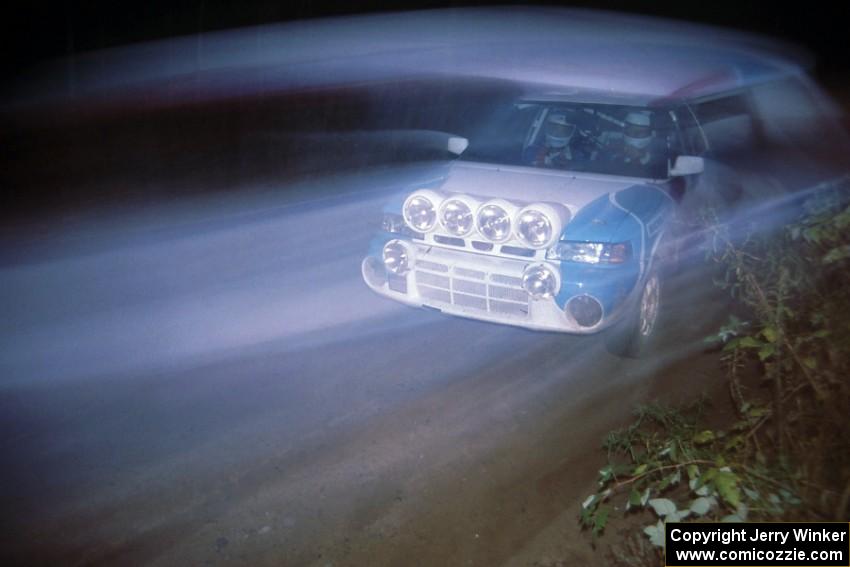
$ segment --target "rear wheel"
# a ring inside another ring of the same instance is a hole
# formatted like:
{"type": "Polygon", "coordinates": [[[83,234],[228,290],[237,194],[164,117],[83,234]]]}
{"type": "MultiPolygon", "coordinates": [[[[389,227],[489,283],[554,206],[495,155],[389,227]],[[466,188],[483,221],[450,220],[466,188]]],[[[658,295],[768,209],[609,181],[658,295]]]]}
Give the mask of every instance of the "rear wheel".
{"type": "Polygon", "coordinates": [[[636,358],[648,350],[657,335],[662,303],[662,282],[658,269],[653,269],[646,278],[640,295],[630,313],[620,322],[606,334],[606,346],[611,353],[623,357],[636,358]]]}

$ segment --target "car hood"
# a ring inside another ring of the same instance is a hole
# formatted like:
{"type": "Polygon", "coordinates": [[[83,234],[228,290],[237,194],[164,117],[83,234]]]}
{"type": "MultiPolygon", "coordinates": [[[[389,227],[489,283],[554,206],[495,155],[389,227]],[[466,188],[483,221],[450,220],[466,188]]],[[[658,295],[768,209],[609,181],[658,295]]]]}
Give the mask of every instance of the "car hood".
{"type": "Polygon", "coordinates": [[[467,194],[482,198],[500,198],[517,203],[544,202],[557,203],[567,206],[574,214],[591,202],[609,193],[616,192],[626,188],[647,183],[644,179],[552,170],[517,166],[502,166],[465,162],[456,162],[451,165],[445,181],[440,188],[443,192],[467,194]]]}

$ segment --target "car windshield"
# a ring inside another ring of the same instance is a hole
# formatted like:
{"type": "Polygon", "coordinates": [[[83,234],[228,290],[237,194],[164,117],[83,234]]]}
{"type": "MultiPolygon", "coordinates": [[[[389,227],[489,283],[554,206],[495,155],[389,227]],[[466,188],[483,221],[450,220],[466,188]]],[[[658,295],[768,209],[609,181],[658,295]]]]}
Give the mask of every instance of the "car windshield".
{"type": "Polygon", "coordinates": [[[523,102],[500,105],[490,110],[479,128],[469,133],[470,143],[462,158],[466,160],[501,164],[660,179],[668,177],[671,149],[677,146],[674,128],[668,111],[617,105],[555,102],[523,102]]]}

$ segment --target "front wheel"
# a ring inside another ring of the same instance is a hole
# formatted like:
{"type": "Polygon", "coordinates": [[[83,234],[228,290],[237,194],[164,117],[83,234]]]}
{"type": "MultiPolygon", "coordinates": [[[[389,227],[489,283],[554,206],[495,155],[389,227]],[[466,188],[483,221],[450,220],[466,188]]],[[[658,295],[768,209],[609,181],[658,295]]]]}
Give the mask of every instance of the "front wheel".
{"type": "Polygon", "coordinates": [[[605,339],[609,352],[618,356],[636,358],[644,354],[657,335],[659,318],[661,312],[662,292],[662,281],[657,269],[653,269],[645,280],[641,293],[636,303],[624,319],[607,332],[605,339]]]}

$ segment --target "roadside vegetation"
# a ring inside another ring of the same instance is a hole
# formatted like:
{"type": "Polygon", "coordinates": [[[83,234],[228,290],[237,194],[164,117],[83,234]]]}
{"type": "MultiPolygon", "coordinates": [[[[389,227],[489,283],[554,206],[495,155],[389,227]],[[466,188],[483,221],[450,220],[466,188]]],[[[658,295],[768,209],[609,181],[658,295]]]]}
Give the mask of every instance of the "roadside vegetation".
{"type": "Polygon", "coordinates": [[[808,199],[799,220],[769,236],[749,230],[746,238],[731,238],[728,226],[708,221],[707,258],[717,267],[717,285],[730,293],[736,314],[708,341],[718,346],[727,377],[730,411],[720,420],[714,404],[702,398],[679,408],[652,404],[637,408],[632,425],[609,434],[604,443],[608,463],[599,472],[598,489],[583,502],[579,523],[596,536],[608,529],[636,527],[611,554],[619,564],[643,565],[660,556],[664,538],[663,521],[711,521],[850,520],[850,209],[837,189],[808,199]]]}

